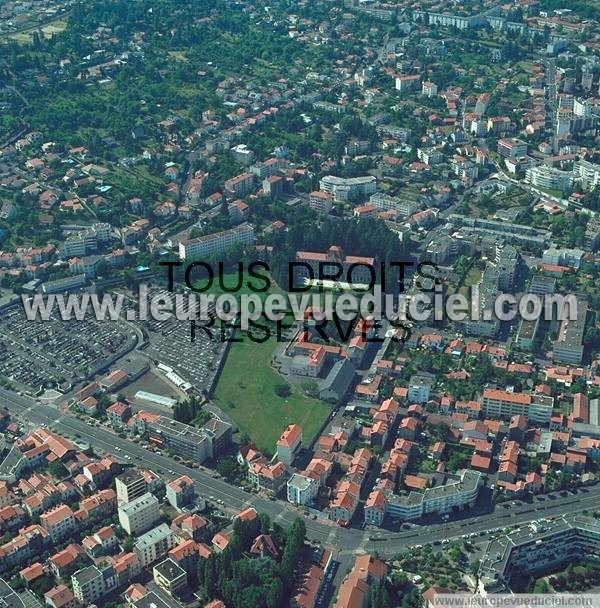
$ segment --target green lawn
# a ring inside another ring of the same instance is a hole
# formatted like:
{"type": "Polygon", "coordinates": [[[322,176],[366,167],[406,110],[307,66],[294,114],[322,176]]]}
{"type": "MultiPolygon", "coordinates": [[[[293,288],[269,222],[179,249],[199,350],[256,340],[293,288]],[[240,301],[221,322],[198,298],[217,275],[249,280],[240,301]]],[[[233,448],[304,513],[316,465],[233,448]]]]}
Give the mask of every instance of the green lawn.
{"type": "Polygon", "coordinates": [[[274,337],[261,344],[255,343],[239,332],[237,336],[243,338],[242,342],[232,344],[224,369],[218,383],[214,397],[215,403],[234,419],[240,430],[248,434],[262,452],[272,454],[275,450],[275,443],[283,430],[290,422],[302,425],[304,442],[308,443],[316,433],[330,412],[330,407],[319,401],[305,397],[302,393],[291,387],[291,394],[286,398],[279,397],[275,392],[277,385],[288,384],[270,365],[272,355],[276,345],[274,337]]]}
{"type": "Polygon", "coordinates": [[[482,276],[482,271],[477,268],[472,268],[467,274],[465,278],[464,284],[466,287],[470,287],[476,284],[480,280],[482,276]]]}

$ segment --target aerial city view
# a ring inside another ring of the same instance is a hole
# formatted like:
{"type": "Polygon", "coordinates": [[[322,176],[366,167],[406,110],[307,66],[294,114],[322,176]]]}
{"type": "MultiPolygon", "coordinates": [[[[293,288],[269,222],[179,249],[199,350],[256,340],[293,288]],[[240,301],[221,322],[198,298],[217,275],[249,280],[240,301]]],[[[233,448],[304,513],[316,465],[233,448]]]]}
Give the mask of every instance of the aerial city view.
{"type": "Polygon", "coordinates": [[[87,0],[0,0],[0,608],[343,608],[600,607],[600,0],[87,0]]]}

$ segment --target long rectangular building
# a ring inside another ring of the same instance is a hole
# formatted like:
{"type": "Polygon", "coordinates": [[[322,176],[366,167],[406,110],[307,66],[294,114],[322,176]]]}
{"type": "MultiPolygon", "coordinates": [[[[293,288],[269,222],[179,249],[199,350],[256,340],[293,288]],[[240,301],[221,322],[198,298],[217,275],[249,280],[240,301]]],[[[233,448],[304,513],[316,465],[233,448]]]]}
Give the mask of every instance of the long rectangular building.
{"type": "Polygon", "coordinates": [[[481,474],[476,471],[465,469],[459,477],[450,480],[445,484],[425,489],[424,493],[412,491],[407,495],[399,495],[391,493],[385,494],[383,503],[379,508],[383,510],[382,516],[377,524],[368,509],[365,509],[365,520],[369,523],[375,523],[379,526],[385,515],[406,520],[416,519],[430,513],[448,513],[455,509],[463,509],[471,507],[476,503],[482,479],[481,474]]]}
{"type": "Polygon", "coordinates": [[[588,309],[587,301],[577,297],[577,311],[576,318],[567,318],[575,315],[567,314],[565,319],[561,323],[556,341],[553,344],[553,360],[576,365],[582,364],[584,347],[583,342],[585,332],[586,320],[588,309]]]}
{"type": "Polygon", "coordinates": [[[332,194],[336,201],[350,201],[367,196],[375,192],[377,188],[377,181],[375,177],[370,175],[350,178],[344,178],[331,175],[327,175],[320,179],[320,190],[332,194]]]}
{"type": "Polygon", "coordinates": [[[405,198],[394,197],[384,193],[374,193],[369,197],[369,202],[377,208],[385,211],[390,210],[394,211],[404,218],[407,218],[417,211],[419,207],[419,202],[405,198]]]}
{"type": "Polygon", "coordinates": [[[523,415],[530,421],[540,424],[548,424],[551,418],[554,402],[554,398],[541,395],[532,395],[528,393],[517,393],[494,389],[485,389],[481,400],[482,410],[486,417],[502,419],[509,419],[516,415],[523,415]]]}
{"type": "Polygon", "coordinates": [[[583,556],[590,561],[600,561],[600,527],[595,519],[579,514],[567,514],[555,520],[539,520],[493,540],[488,543],[478,571],[479,586],[478,590],[481,594],[503,592],[510,588],[514,576],[524,577],[536,574],[538,575],[553,571],[569,563],[578,561],[583,556]]]}
{"type": "Polygon", "coordinates": [[[143,416],[138,412],[136,417],[135,428],[136,432],[147,435],[151,442],[172,453],[200,463],[217,456],[224,451],[231,440],[232,430],[232,425],[228,423],[212,417],[203,427],[199,428],[159,415],[143,413],[143,416]]]}
{"type": "Polygon", "coordinates": [[[179,255],[182,260],[191,260],[209,257],[215,255],[224,253],[237,245],[251,245],[254,241],[254,229],[252,225],[245,223],[231,229],[190,239],[179,243],[179,255]]]}

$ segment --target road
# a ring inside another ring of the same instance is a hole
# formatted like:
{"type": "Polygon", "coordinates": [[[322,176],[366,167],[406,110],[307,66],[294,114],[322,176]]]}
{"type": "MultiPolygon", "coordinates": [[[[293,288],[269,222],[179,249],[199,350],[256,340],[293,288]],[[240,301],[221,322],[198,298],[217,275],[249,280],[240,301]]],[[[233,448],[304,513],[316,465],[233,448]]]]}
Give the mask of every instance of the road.
{"type": "MultiPolygon", "coordinates": [[[[317,541],[337,548],[339,558],[347,560],[351,556],[358,553],[377,551],[381,556],[390,557],[415,544],[426,544],[447,539],[457,539],[466,534],[484,532],[538,519],[586,509],[595,509],[600,499],[600,485],[591,487],[577,495],[557,496],[553,501],[547,498],[542,502],[524,503],[506,508],[499,506],[490,512],[468,517],[468,512],[462,519],[454,519],[447,523],[437,522],[400,531],[344,529],[325,521],[305,518],[307,534],[310,540],[317,541]]],[[[203,497],[211,496],[224,502],[227,507],[237,510],[250,506],[269,515],[273,521],[283,526],[290,525],[296,517],[303,516],[301,512],[283,501],[271,501],[233,486],[199,469],[192,469],[168,457],[156,454],[125,438],[121,438],[105,428],[93,426],[74,416],[62,413],[49,406],[39,404],[31,399],[0,389],[0,405],[36,425],[46,424],[50,428],[64,435],[79,435],[93,447],[101,451],[131,457],[131,463],[150,468],[166,477],[186,474],[194,480],[195,487],[203,497]]]]}

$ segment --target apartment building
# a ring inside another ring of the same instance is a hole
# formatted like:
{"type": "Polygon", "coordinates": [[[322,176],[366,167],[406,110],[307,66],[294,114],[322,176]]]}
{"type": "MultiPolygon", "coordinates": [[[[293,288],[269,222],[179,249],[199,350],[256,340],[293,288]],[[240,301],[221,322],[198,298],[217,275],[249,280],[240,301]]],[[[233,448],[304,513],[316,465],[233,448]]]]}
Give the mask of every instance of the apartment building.
{"type": "Polygon", "coordinates": [[[595,251],[600,244],[600,218],[594,217],[589,220],[587,225],[585,234],[584,239],[584,246],[586,250],[591,251],[595,251]]]}
{"type": "Polygon", "coordinates": [[[169,595],[174,596],[180,595],[187,587],[187,574],[185,570],[171,558],[168,558],[153,567],[153,576],[154,582],[167,592],[169,595]]]}
{"type": "Polygon", "coordinates": [[[145,477],[139,470],[131,468],[116,477],[115,481],[117,500],[118,504],[128,503],[146,493],[148,489],[145,477]]]}
{"type": "Polygon", "coordinates": [[[320,213],[330,213],[333,207],[334,197],[331,193],[327,192],[319,191],[312,191],[309,196],[309,207],[314,210],[320,213]]]}
{"type": "Polygon", "coordinates": [[[88,606],[94,603],[101,598],[115,589],[118,585],[118,577],[112,565],[107,563],[100,565],[92,565],[79,570],[72,575],[71,579],[74,597],[83,605],[88,606]]]}
{"type": "Polygon", "coordinates": [[[560,249],[552,247],[543,252],[542,263],[545,264],[556,265],[579,269],[581,265],[585,253],[583,250],[575,248],[564,248],[560,249]]]}
{"type": "Polygon", "coordinates": [[[136,536],[148,530],[160,519],[159,500],[152,494],[148,492],[122,505],[118,509],[118,516],[121,527],[130,535],[136,536]]]}
{"type": "Polygon", "coordinates": [[[144,568],[165,555],[175,546],[175,537],[169,526],[165,523],[161,523],[160,525],[152,529],[139,537],[134,545],[133,550],[142,568],[144,568]]]}
{"type": "Polygon", "coordinates": [[[391,210],[397,213],[402,219],[407,218],[415,213],[419,209],[419,205],[418,201],[404,198],[393,197],[384,193],[374,193],[369,197],[369,202],[378,209],[385,211],[391,210]]]}
{"type": "Polygon", "coordinates": [[[417,155],[419,159],[424,163],[430,166],[437,165],[444,161],[444,154],[440,151],[435,148],[430,147],[428,148],[419,148],[417,151],[417,155]]]}
{"type": "Polygon", "coordinates": [[[424,258],[427,260],[437,264],[444,265],[455,259],[465,247],[465,243],[459,240],[446,235],[437,235],[427,246],[424,258]]]}
{"type": "Polygon", "coordinates": [[[101,222],[97,222],[90,227],[71,234],[64,241],[59,253],[62,258],[78,257],[85,256],[97,250],[100,245],[110,240],[112,229],[112,225],[101,222]]]}
{"type": "Polygon", "coordinates": [[[500,139],[497,143],[497,150],[500,155],[506,158],[515,158],[522,157],[527,155],[527,143],[521,140],[513,138],[506,139],[500,139]]]}
{"type": "Polygon", "coordinates": [[[526,417],[529,421],[539,424],[548,424],[552,415],[552,411],[554,403],[553,397],[534,394],[508,392],[503,390],[491,389],[488,388],[483,391],[481,402],[483,414],[487,417],[507,420],[515,416],[521,415],[526,417]]]}
{"type": "Polygon", "coordinates": [[[408,401],[412,403],[425,404],[428,400],[434,383],[432,377],[421,375],[415,375],[410,378],[408,388],[408,401]]]}
{"type": "Polygon", "coordinates": [[[44,513],[40,516],[40,524],[49,534],[53,542],[57,543],[67,538],[79,528],[73,512],[69,506],[64,504],[58,506],[51,510],[44,513]]]}
{"type": "Polygon", "coordinates": [[[600,526],[595,518],[576,513],[564,515],[554,520],[538,520],[492,540],[486,546],[484,556],[481,560],[478,574],[479,590],[481,594],[503,592],[509,590],[515,576],[523,577],[534,575],[538,576],[555,571],[572,562],[577,562],[584,554],[587,560],[596,561],[600,560],[600,526]]]}
{"type": "Polygon", "coordinates": [[[0,572],[3,572],[15,566],[25,564],[29,562],[33,556],[40,555],[50,546],[51,542],[50,536],[46,530],[40,526],[35,524],[25,528],[21,529],[18,535],[11,540],[5,543],[0,546],[0,572]]]}
{"type": "Polygon", "coordinates": [[[286,465],[291,466],[297,453],[300,449],[302,444],[302,426],[295,424],[291,424],[286,428],[277,442],[277,456],[280,461],[286,465]]]}
{"type": "Polygon", "coordinates": [[[147,433],[153,443],[176,455],[201,463],[222,453],[227,447],[231,440],[232,428],[230,424],[214,418],[209,421],[201,428],[191,426],[160,415],[149,415],[141,416],[139,411],[136,416],[135,429],[138,433],[147,433]]]}
{"type": "Polygon", "coordinates": [[[569,191],[573,183],[573,173],[570,171],[564,171],[545,165],[540,165],[527,168],[525,174],[525,181],[536,187],[555,190],[559,190],[562,192],[569,191]]]}
{"type": "Polygon", "coordinates": [[[357,556],[352,570],[347,574],[340,586],[334,608],[349,608],[370,606],[370,591],[371,585],[382,582],[385,578],[388,570],[386,564],[370,555],[366,554],[357,556]]]}
{"type": "Polygon", "coordinates": [[[415,10],[413,13],[413,20],[416,21],[422,20],[429,24],[429,26],[454,27],[460,30],[464,30],[477,28],[485,25],[489,22],[486,16],[490,11],[473,15],[462,14],[441,13],[422,10],[415,10]]]}
{"type": "Polygon", "coordinates": [[[582,186],[586,190],[592,190],[600,184],[600,165],[591,163],[591,162],[584,160],[580,160],[574,163],[573,174],[575,178],[579,180],[582,186]]]}
{"type": "Polygon", "coordinates": [[[422,83],[422,87],[421,94],[427,97],[430,98],[437,96],[438,88],[436,84],[430,81],[425,81],[422,83]]]}
{"type": "Polygon", "coordinates": [[[365,512],[365,516],[371,522],[383,521],[384,515],[405,520],[415,519],[430,513],[448,513],[454,510],[470,508],[475,505],[482,481],[481,473],[477,471],[464,469],[459,476],[450,478],[445,484],[426,489],[422,492],[411,491],[408,495],[399,495],[388,492],[384,493],[385,503],[383,514],[381,512],[382,506],[381,497],[375,496],[368,504],[369,508],[365,512]]]}
{"type": "Polygon", "coordinates": [[[236,197],[241,198],[250,192],[251,192],[254,186],[254,177],[252,173],[245,172],[225,181],[224,184],[225,190],[236,197]]]}
{"type": "Polygon", "coordinates": [[[562,320],[558,333],[557,339],[553,343],[553,348],[552,355],[553,361],[568,363],[574,365],[578,365],[582,363],[584,348],[583,341],[584,337],[588,307],[587,301],[579,297],[577,300],[577,307],[576,318],[568,318],[576,316],[570,313],[565,315],[565,319],[562,320]]]}
{"type": "Polygon", "coordinates": [[[246,222],[233,228],[223,231],[198,237],[188,240],[179,243],[179,255],[182,260],[191,260],[204,258],[223,253],[238,245],[252,245],[254,241],[254,227],[246,222]]]}
{"type": "Polygon", "coordinates": [[[321,178],[319,186],[321,191],[332,194],[335,201],[345,202],[352,201],[361,198],[365,198],[376,191],[377,187],[377,179],[373,176],[363,176],[351,178],[344,178],[331,175],[328,175],[321,178]]]}
{"type": "Polygon", "coordinates": [[[192,479],[188,475],[184,475],[170,482],[166,486],[166,497],[169,503],[175,508],[180,509],[194,501],[195,493],[194,487],[192,479]]]}
{"type": "Polygon", "coordinates": [[[395,84],[395,89],[401,93],[409,91],[418,90],[419,86],[421,82],[421,75],[401,75],[396,77],[395,84]]]}
{"type": "Polygon", "coordinates": [[[287,482],[287,501],[293,504],[303,506],[310,504],[317,495],[319,490],[319,484],[317,480],[311,477],[296,472],[287,482]]]}

